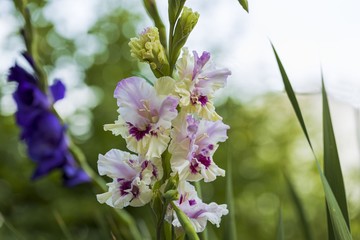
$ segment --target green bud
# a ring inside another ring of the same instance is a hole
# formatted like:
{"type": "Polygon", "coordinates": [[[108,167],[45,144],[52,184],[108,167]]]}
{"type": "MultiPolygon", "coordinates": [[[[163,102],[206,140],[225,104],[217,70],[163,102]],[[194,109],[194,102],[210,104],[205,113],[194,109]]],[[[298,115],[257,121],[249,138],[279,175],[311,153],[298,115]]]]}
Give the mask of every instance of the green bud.
{"type": "Polygon", "coordinates": [[[176,25],[175,31],[174,32],[172,49],[171,50],[171,54],[170,58],[171,60],[170,64],[175,64],[176,61],[180,54],[181,49],[185,44],[189,35],[194,28],[198,21],[199,17],[199,13],[195,12],[193,12],[191,8],[185,7],[184,7],[181,15],[176,25]]]}
{"type": "Polygon", "coordinates": [[[185,7],[184,7],[181,15],[175,30],[174,39],[181,39],[181,38],[189,36],[189,35],[197,23],[199,18],[199,13],[195,12],[193,12],[191,8],[185,7]]]}
{"type": "Polygon", "coordinates": [[[167,182],[164,190],[165,193],[171,190],[175,190],[177,191],[179,180],[179,176],[177,172],[175,175],[170,177],[167,182]]]}
{"type": "Polygon", "coordinates": [[[169,63],[166,56],[165,50],[163,46],[160,41],[158,29],[155,27],[149,27],[142,32],[138,38],[132,38],[129,43],[130,48],[131,56],[137,58],[141,62],[147,62],[150,66],[152,70],[156,77],[169,76],[169,63]]]}
{"type": "Polygon", "coordinates": [[[166,200],[166,201],[170,202],[168,201],[173,201],[179,199],[179,194],[177,190],[170,190],[166,192],[165,191],[164,197],[166,200]]]}

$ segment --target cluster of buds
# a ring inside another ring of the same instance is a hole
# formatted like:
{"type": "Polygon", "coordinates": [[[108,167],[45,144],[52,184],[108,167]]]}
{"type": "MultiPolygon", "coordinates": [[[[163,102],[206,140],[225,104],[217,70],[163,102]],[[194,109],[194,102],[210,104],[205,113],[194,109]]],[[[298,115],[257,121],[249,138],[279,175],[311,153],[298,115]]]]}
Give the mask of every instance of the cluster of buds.
{"type": "MultiPolygon", "coordinates": [[[[220,143],[226,140],[229,126],[223,123],[221,117],[215,111],[213,100],[215,91],[225,86],[228,76],[232,73],[226,68],[218,68],[210,60],[210,53],[204,52],[200,55],[195,51],[191,54],[186,47],[182,49],[182,55],[171,67],[159,38],[158,28],[148,28],[137,38],[132,38],[129,44],[132,55],[142,62],[147,62],[157,78],[153,83],[139,77],[131,77],[121,80],[117,85],[113,95],[117,101],[119,117],[113,124],[105,124],[104,129],[125,139],[128,149],[135,154],[116,149],[112,149],[104,155],[99,154],[98,167],[100,175],[105,175],[111,178],[112,182],[108,183],[108,191],[97,196],[99,203],[105,203],[114,208],[122,208],[130,205],[136,207],[152,202],[153,207],[157,197],[164,206],[165,213],[162,217],[176,227],[181,227],[182,223],[179,217],[179,210],[187,216],[196,232],[200,232],[204,230],[208,221],[218,226],[222,216],[228,214],[226,203],[219,205],[213,202],[209,204],[204,203],[199,197],[192,183],[199,181],[209,182],[213,181],[219,176],[225,176],[225,171],[217,166],[214,161],[213,156],[220,143]]],[[[185,9],[182,15],[188,19],[190,15],[197,20],[198,15],[190,14],[191,10],[185,9]]],[[[180,23],[194,25],[194,21],[179,21],[180,23]]]]}

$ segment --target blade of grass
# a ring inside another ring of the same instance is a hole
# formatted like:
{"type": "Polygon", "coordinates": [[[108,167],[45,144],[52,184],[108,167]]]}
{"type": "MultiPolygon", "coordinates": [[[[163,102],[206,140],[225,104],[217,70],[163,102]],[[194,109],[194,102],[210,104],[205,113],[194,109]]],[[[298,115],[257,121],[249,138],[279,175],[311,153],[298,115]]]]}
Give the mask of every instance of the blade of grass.
{"type": "Polygon", "coordinates": [[[55,218],[55,219],[64,235],[65,239],[70,240],[72,240],[73,239],[70,232],[65,223],[63,220],[63,219],[59,213],[55,210],[54,209],[53,214],[55,218]]]}
{"type": "MultiPolygon", "coordinates": [[[[235,208],[233,192],[232,165],[231,153],[232,153],[231,149],[231,145],[232,144],[228,143],[226,144],[227,150],[227,172],[226,189],[227,205],[228,203],[230,222],[228,226],[227,224],[226,239],[234,240],[238,239],[237,236],[236,226],[235,215],[235,208]]],[[[233,109],[231,108],[226,108],[229,109],[233,109]]]]}
{"type": "Polygon", "coordinates": [[[279,217],[278,221],[277,234],[277,238],[275,239],[280,240],[284,240],[284,231],[283,220],[281,207],[280,206],[279,217]]]}
{"type": "Polygon", "coordinates": [[[329,212],[330,217],[334,228],[334,232],[338,239],[345,240],[352,239],[350,231],[342,214],[341,210],[330,186],[322,170],[319,162],[317,158],[307,131],[298,102],[287,75],[273,44],[271,43],[282,78],[285,88],[286,92],[294,110],[298,120],[301,126],[310,147],[315,159],[316,164],[322,183],[329,212]]]}
{"type": "Polygon", "coordinates": [[[238,0],[240,4],[246,12],[249,12],[248,5],[248,1],[246,0],[238,0]]]}
{"type": "MultiPolygon", "coordinates": [[[[332,190],[341,210],[343,216],[350,231],[349,217],[348,213],[346,196],[344,183],[343,178],[337,147],[336,141],[333,128],[332,123],[329,105],[326,91],[324,83],[323,74],[322,77],[322,87],[323,109],[323,128],[324,160],[324,173],[327,180],[332,190]]],[[[330,220],[329,213],[327,210],[328,218],[328,229],[329,239],[335,239],[335,236],[331,221],[330,220]]]]}
{"type": "Polygon", "coordinates": [[[296,210],[300,219],[301,224],[303,232],[305,239],[310,240],[312,240],[313,239],[307,219],[302,204],[298,195],[293,185],[287,175],[284,173],[285,182],[286,182],[288,190],[292,199],[294,204],[295,204],[296,210]]]}
{"type": "Polygon", "coordinates": [[[0,213],[0,229],[2,227],[5,221],[5,220],[1,212],[0,213]]]}

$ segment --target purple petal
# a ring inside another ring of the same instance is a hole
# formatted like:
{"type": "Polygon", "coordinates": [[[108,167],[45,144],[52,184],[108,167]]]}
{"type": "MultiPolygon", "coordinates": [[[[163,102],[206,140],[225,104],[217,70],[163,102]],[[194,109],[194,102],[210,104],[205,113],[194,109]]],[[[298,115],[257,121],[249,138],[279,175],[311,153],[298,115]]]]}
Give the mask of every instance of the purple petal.
{"type": "Polygon", "coordinates": [[[91,179],[81,168],[69,165],[70,166],[65,166],[63,169],[63,177],[64,185],[68,187],[72,187],[80,184],[85,183],[91,182],[91,179]]]}
{"type": "Polygon", "coordinates": [[[194,57],[194,67],[193,72],[192,79],[196,79],[195,78],[200,72],[207,62],[209,61],[210,57],[210,53],[205,51],[202,54],[200,58],[199,57],[196,51],[193,51],[194,57]]]}
{"type": "Polygon", "coordinates": [[[61,81],[62,80],[56,79],[53,85],[50,86],[50,90],[53,98],[54,103],[55,102],[59,100],[64,98],[65,96],[66,87],[65,86],[61,81]]]}
{"type": "Polygon", "coordinates": [[[35,63],[34,62],[33,58],[31,57],[29,53],[24,51],[22,54],[23,56],[32,67],[34,68],[35,63]]]}
{"type": "Polygon", "coordinates": [[[157,127],[161,126],[167,129],[171,127],[171,121],[176,117],[178,113],[177,111],[178,99],[174,97],[170,96],[169,96],[163,100],[158,113],[159,119],[156,125],[157,127]]]}
{"type": "Polygon", "coordinates": [[[21,84],[25,82],[36,84],[37,80],[34,76],[29,73],[24,69],[16,63],[15,64],[12,68],[11,66],[8,77],[8,81],[15,81],[21,84]]]}

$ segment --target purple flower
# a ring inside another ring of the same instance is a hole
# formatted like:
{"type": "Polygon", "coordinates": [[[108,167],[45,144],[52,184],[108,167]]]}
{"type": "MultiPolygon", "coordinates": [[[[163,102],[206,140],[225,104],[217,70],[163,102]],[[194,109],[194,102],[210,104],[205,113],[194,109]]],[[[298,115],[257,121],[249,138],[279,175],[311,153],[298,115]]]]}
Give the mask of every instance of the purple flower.
{"type": "Polygon", "coordinates": [[[114,208],[123,208],[130,205],[135,207],[142,206],[149,202],[153,195],[151,187],[157,180],[161,179],[163,174],[162,170],[161,161],[159,158],[154,158],[150,160],[144,159],[141,157],[116,149],[112,149],[104,155],[99,154],[98,165],[98,170],[101,176],[106,175],[114,180],[107,184],[109,188],[107,193],[97,194],[97,198],[100,203],[105,203],[114,208]]]}
{"type": "Polygon", "coordinates": [[[162,87],[155,83],[155,87],[152,86],[143,79],[138,77],[130,77],[119,82],[114,92],[114,96],[117,100],[118,110],[120,114],[118,120],[113,124],[106,124],[104,127],[105,130],[111,130],[116,135],[120,134],[126,140],[128,149],[139,154],[144,155],[149,158],[156,157],[160,157],[167,147],[170,140],[170,134],[171,122],[177,115],[177,109],[178,101],[177,97],[165,95],[160,88],[162,87]]]}
{"type": "MultiPolygon", "coordinates": [[[[194,187],[189,183],[185,181],[179,183],[178,191],[180,196],[178,200],[174,201],[174,202],[189,218],[196,232],[203,232],[209,220],[213,224],[215,224],[218,228],[221,221],[221,217],[228,214],[227,204],[223,204],[219,205],[213,202],[209,204],[203,203],[201,199],[198,197],[194,187]]],[[[175,212],[169,209],[166,216],[166,220],[172,223],[176,227],[181,227],[180,222],[175,212]]]]}
{"type": "Polygon", "coordinates": [[[228,76],[231,75],[231,71],[226,68],[217,68],[210,60],[210,52],[203,52],[200,57],[196,51],[193,51],[193,56],[190,55],[187,48],[184,48],[182,57],[178,61],[176,67],[176,76],[177,84],[176,82],[175,92],[179,95],[180,99],[179,104],[183,110],[189,113],[197,114],[199,116],[208,120],[216,121],[222,119],[215,111],[215,108],[212,101],[214,97],[214,93],[219,89],[225,87],[228,76]]]}
{"type": "Polygon", "coordinates": [[[206,182],[214,181],[217,176],[225,176],[225,171],[217,166],[213,161],[213,157],[212,157],[218,146],[218,142],[224,142],[227,138],[226,132],[230,127],[219,120],[214,122],[205,120],[197,120],[194,116],[182,113],[174,120],[173,125],[174,127],[171,134],[172,140],[169,147],[169,152],[172,153],[171,163],[171,167],[174,172],[178,172],[181,180],[196,181],[203,179],[206,182]]]}
{"type": "MultiPolygon", "coordinates": [[[[83,170],[78,167],[68,148],[69,146],[66,136],[66,129],[51,109],[54,102],[63,98],[65,94],[65,87],[60,80],[56,80],[54,84],[50,87],[51,97],[49,97],[39,89],[39,81],[35,75],[31,74],[16,63],[9,71],[8,81],[13,81],[18,83],[17,88],[13,95],[15,101],[17,105],[17,111],[15,114],[17,124],[21,129],[21,133],[20,138],[26,143],[28,154],[33,161],[38,165],[33,174],[32,179],[36,179],[43,176],[56,169],[61,169],[63,172],[63,178],[65,186],[73,186],[90,180],[83,170]]],[[[31,66],[34,67],[31,57],[26,54],[22,54],[31,66]]]]}

